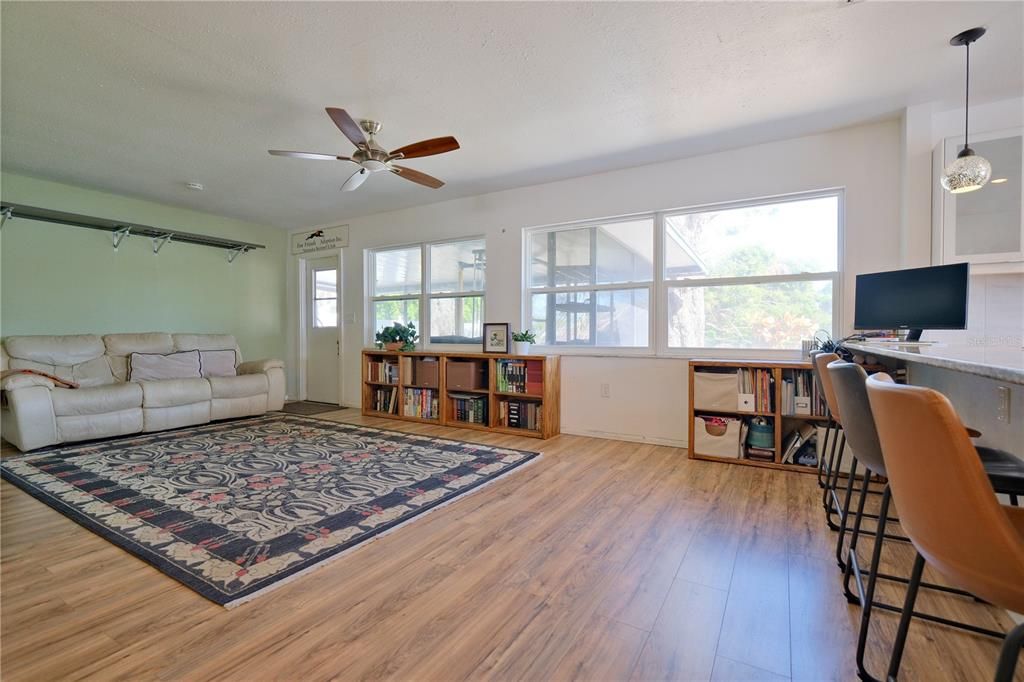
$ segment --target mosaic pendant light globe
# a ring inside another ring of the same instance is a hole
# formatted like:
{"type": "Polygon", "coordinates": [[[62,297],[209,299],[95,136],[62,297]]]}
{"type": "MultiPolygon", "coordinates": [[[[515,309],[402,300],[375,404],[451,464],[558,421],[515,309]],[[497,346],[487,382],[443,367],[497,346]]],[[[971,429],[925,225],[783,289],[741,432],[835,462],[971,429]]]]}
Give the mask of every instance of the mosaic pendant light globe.
{"type": "Polygon", "coordinates": [[[947,165],[940,180],[942,187],[951,193],[956,194],[970,192],[979,189],[989,181],[992,171],[991,164],[984,158],[976,154],[969,148],[965,148],[954,161],[947,165]]]}
{"type": "Polygon", "coordinates": [[[979,189],[989,181],[992,171],[991,164],[984,158],[977,155],[968,145],[970,53],[970,44],[976,41],[985,34],[986,28],[976,27],[959,33],[950,40],[952,46],[964,46],[966,50],[965,115],[965,123],[964,146],[955,160],[945,167],[940,183],[943,188],[953,194],[965,193],[979,189]]]}

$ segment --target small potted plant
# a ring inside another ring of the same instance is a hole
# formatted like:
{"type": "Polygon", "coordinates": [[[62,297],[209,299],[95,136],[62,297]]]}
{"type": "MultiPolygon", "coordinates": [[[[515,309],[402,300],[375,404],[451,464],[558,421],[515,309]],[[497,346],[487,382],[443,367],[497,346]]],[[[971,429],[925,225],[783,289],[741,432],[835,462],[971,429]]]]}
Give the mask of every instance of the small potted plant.
{"type": "Polygon", "coordinates": [[[530,351],[530,346],[536,342],[535,334],[530,329],[525,331],[513,332],[512,337],[515,353],[519,355],[527,355],[530,351]]]}
{"type": "Polygon", "coordinates": [[[392,325],[384,328],[376,333],[375,338],[378,346],[390,351],[410,351],[415,349],[415,344],[418,338],[414,323],[410,322],[407,326],[395,321],[392,325]]]}

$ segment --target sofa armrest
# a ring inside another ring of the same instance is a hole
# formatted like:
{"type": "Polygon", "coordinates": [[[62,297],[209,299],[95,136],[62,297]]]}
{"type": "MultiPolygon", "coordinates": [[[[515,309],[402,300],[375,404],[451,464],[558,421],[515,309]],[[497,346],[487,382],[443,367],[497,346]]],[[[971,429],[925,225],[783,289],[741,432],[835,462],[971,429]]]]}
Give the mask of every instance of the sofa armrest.
{"type": "Polygon", "coordinates": [[[284,369],[284,365],[283,361],[275,359],[264,359],[244,362],[238,365],[237,370],[238,374],[251,374],[264,373],[271,369],[276,368],[284,369]]]}
{"type": "Polygon", "coordinates": [[[22,451],[31,450],[60,442],[49,387],[34,385],[7,391],[3,394],[5,399],[3,408],[0,412],[0,429],[4,438],[22,451]]]}
{"type": "Polygon", "coordinates": [[[43,376],[35,374],[19,373],[5,377],[0,382],[0,390],[7,391],[12,391],[21,388],[25,388],[33,386],[40,386],[52,389],[56,386],[53,381],[43,376]]]}

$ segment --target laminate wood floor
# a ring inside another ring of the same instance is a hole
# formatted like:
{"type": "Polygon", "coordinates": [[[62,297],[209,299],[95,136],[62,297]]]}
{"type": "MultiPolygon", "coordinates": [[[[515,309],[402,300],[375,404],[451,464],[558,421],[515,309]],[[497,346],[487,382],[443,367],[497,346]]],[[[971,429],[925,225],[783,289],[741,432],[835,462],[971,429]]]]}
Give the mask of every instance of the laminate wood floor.
{"type": "MultiPolygon", "coordinates": [[[[834,534],[826,529],[814,476],[688,460],[681,449],[563,435],[546,441],[361,417],[354,409],[321,417],[544,452],[544,458],[493,484],[245,605],[226,611],[4,482],[0,499],[0,625],[0,672],[5,681],[74,679],[189,680],[464,680],[853,680],[858,609],[845,603],[834,557],[834,534]]],[[[1000,643],[916,621],[911,628],[901,680],[991,680],[1000,643]]],[[[961,598],[926,596],[921,605],[1000,630],[1012,626],[1005,613],[961,598]]],[[[869,665],[882,675],[898,618],[879,613],[869,645],[869,665]]],[[[885,550],[889,569],[908,571],[911,557],[905,546],[885,550]]],[[[901,604],[902,591],[886,584],[882,597],[901,604]]]]}

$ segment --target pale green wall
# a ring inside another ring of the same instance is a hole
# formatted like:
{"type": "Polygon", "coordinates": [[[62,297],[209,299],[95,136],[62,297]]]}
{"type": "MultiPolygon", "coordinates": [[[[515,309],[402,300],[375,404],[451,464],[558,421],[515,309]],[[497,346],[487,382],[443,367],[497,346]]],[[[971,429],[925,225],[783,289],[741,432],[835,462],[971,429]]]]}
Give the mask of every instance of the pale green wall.
{"type": "Polygon", "coordinates": [[[287,232],[276,228],[32,178],[5,173],[0,176],[0,197],[9,202],[264,244],[268,248],[244,254],[229,265],[225,250],[171,242],[154,256],[149,238],[128,237],[115,253],[109,233],[27,220],[8,220],[0,234],[0,335],[165,331],[231,333],[237,337],[244,358],[286,357],[285,311],[287,232]]]}

